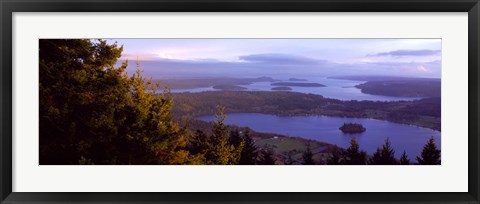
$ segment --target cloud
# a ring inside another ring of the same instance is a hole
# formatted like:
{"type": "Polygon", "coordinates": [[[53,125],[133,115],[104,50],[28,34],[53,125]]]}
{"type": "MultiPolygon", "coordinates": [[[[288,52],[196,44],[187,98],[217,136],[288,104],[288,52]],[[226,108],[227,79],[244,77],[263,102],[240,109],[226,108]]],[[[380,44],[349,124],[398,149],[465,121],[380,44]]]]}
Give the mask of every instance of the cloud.
{"type": "Polygon", "coordinates": [[[121,60],[125,60],[136,61],[137,59],[141,61],[145,61],[146,60],[150,61],[152,60],[156,60],[160,59],[158,55],[149,53],[136,53],[138,54],[123,53],[120,59],[121,60]]]}
{"type": "MultiPolygon", "coordinates": [[[[346,63],[336,63],[329,61],[295,55],[279,54],[273,54],[258,54],[246,55],[238,57],[239,61],[223,61],[212,59],[187,59],[189,60],[157,58],[156,60],[144,60],[140,59],[140,68],[145,70],[144,74],[149,77],[158,78],[191,78],[214,77],[258,77],[263,76],[278,77],[295,76],[299,77],[320,76],[353,75],[385,75],[406,76],[429,77],[439,77],[441,74],[441,60],[421,61],[399,61],[395,60],[346,63]]],[[[135,63],[130,63],[127,69],[128,73],[133,73],[137,68],[135,63]]]]}
{"type": "Polygon", "coordinates": [[[379,62],[365,63],[362,65],[358,64],[352,66],[362,67],[371,71],[375,71],[380,72],[387,74],[401,75],[422,76],[427,76],[440,77],[441,73],[441,60],[433,60],[435,61],[423,62],[379,62]]]}
{"type": "Polygon", "coordinates": [[[267,53],[265,54],[254,54],[250,55],[240,56],[239,59],[247,62],[260,63],[282,64],[316,64],[323,63],[326,61],[300,56],[284,54],[272,53],[267,53]]]}
{"type": "Polygon", "coordinates": [[[438,55],[442,52],[439,50],[396,50],[394,51],[378,53],[370,56],[392,56],[396,57],[405,56],[427,56],[438,55]]]}

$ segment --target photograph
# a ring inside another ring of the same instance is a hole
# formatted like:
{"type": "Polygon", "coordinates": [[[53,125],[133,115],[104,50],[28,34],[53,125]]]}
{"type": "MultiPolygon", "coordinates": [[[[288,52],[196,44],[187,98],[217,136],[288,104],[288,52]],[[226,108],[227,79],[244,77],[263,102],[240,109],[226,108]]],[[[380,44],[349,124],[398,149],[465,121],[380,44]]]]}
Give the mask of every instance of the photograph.
{"type": "Polygon", "coordinates": [[[278,203],[287,204],[310,203],[479,203],[479,120],[480,0],[422,0],[408,1],[386,0],[313,0],[305,1],[283,0],[224,1],[118,0],[61,1],[43,0],[0,1],[3,33],[0,37],[1,90],[0,161],[0,203],[234,203],[255,204],[278,203]]]}
{"type": "Polygon", "coordinates": [[[83,39],[39,39],[39,165],[441,165],[442,39],[438,38],[102,38],[83,39]]]}

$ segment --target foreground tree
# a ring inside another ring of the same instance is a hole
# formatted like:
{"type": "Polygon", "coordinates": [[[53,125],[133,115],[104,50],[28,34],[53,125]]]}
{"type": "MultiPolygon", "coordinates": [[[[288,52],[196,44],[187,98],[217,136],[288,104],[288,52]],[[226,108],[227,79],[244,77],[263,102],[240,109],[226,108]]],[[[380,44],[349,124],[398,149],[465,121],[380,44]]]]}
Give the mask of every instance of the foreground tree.
{"type": "Polygon", "coordinates": [[[208,148],[209,147],[208,142],[208,138],[206,134],[202,131],[197,129],[190,139],[189,144],[189,150],[191,153],[198,154],[204,154],[205,152],[208,148]]]}
{"type": "Polygon", "coordinates": [[[140,70],[130,77],[125,71],[128,62],[123,63],[120,67],[113,67],[121,55],[123,47],[118,47],[116,43],[110,44],[102,40],[97,41],[77,39],[62,40],[50,39],[39,40],[40,71],[40,164],[174,164],[189,163],[190,155],[184,148],[186,143],[185,136],[185,131],[172,122],[170,112],[173,102],[168,92],[156,93],[160,88],[160,84],[156,84],[142,77],[140,70]]]}
{"type": "Polygon", "coordinates": [[[238,127],[234,126],[235,127],[230,127],[229,139],[229,143],[235,147],[240,146],[240,145],[243,141],[243,139],[241,133],[241,132],[238,127]]]}
{"type": "Polygon", "coordinates": [[[238,146],[236,147],[229,142],[229,136],[228,129],[224,122],[225,122],[226,116],[224,113],[225,108],[222,106],[218,106],[218,113],[215,115],[216,119],[214,122],[212,134],[209,139],[208,144],[209,146],[205,153],[208,164],[216,164],[221,165],[234,164],[238,164],[240,160],[240,155],[243,148],[243,142],[239,142],[238,146]]]}
{"type": "Polygon", "coordinates": [[[391,144],[388,138],[384,141],[386,142],[380,147],[376,149],[378,150],[373,154],[373,156],[370,160],[370,164],[375,165],[393,165],[398,164],[394,156],[395,151],[392,149],[391,144]]]}
{"type": "Polygon", "coordinates": [[[243,147],[241,153],[240,160],[239,164],[244,165],[254,165],[256,162],[258,155],[258,149],[250,134],[250,130],[246,129],[242,136],[243,147]]]}
{"type": "Polygon", "coordinates": [[[346,151],[344,164],[349,165],[365,165],[366,163],[366,152],[359,149],[359,145],[355,138],[352,138],[350,144],[351,144],[349,148],[346,151]]]}
{"type": "Polygon", "coordinates": [[[401,165],[408,165],[410,164],[410,160],[407,155],[405,151],[404,151],[402,155],[401,156],[400,161],[399,161],[401,165]]]}
{"type": "Polygon", "coordinates": [[[435,141],[433,137],[430,137],[427,143],[424,147],[421,154],[421,158],[417,156],[416,158],[419,164],[424,165],[437,165],[441,164],[441,160],[440,159],[441,155],[440,154],[441,152],[437,147],[435,143],[435,141]]]}

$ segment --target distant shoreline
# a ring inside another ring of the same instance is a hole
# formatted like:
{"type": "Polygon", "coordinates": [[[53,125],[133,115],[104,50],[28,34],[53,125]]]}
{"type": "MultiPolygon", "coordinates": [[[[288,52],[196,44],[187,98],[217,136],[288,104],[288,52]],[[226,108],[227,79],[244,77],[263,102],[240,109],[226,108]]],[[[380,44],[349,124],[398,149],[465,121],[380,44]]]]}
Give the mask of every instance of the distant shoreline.
{"type": "Polygon", "coordinates": [[[343,101],[335,99],[326,98],[319,95],[307,94],[285,91],[274,92],[270,91],[209,91],[211,92],[188,93],[171,93],[175,103],[181,103],[174,105],[173,114],[178,116],[187,115],[194,116],[209,115],[215,113],[215,108],[220,103],[225,106],[227,113],[236,113],[245,112],[260,113],[284,116],[300,116],[317,115],[342,117],[351,118],[367,118],[387,121],[396,123],[412,125],[431,129],[441,131],[440,120],[440,98],[428,98],[415,101],[379,102],[369,101],[343,101]],[[184,110],[184,106],[189,108],[184,110]]]}

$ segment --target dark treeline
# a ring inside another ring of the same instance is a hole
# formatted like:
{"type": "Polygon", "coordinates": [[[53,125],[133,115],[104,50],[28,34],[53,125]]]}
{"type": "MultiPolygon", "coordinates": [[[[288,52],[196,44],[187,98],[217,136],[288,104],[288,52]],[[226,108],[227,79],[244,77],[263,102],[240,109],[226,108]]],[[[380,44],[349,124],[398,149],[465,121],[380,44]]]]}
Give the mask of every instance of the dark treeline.
{"type": "Polygon", "coordinates": [[[436,146],[434,139],[431,137],[426,144],[423,149],[420,157],[415,157],[416,163],[412,162],[408,157],[405,150],[399,159],[395,158],[395,152],[392,148],[389,139],[386,140],[384,144],[380,147],[378,147],[376,151],[372,156],[368,156],[365,151],[361,150],[359,145],[355,138],[351,140],[349,148],[344,151],[339,151],[332,153],[331,157],[328,159],[326,164],[331,165],[407,165],[411,164],[430,165],[441,165],[441,159],[440,150],[436,146]]]}
{"type": "Polygon", "coordinates": [[[414,79],[408,78],[406,79],[396,79],[376,81],[369,81],[365,83],[355,86],[360,89],[362,93],[378,95],[392,96],[399,97],[441,97],[441,83],[440,79],[434,79],[420,78],[414,79]]]}

